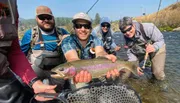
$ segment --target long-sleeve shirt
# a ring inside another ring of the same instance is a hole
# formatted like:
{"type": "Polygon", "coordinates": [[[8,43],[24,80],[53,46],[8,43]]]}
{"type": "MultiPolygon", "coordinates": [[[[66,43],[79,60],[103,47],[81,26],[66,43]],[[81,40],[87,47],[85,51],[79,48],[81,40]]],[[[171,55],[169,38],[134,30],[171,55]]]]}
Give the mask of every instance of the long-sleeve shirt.
{"type": "MultiPolygon", "coordinates": [[[[95,27],[92,31],[92,35],[95,36],[96,36],[100,39],[102,39],[102,35],[103,35],[101,31],[101,26],[99,25],[95,27]]],[[[114,48],[116,48],[117,45],[115,43],[113,38],[112,40],[111,47],[114,48]]],[[[112,29],[110,27],[110,32],[112,36],[113,34],[114,33],[112,29]]]]}
{"type": "MultiPolygon", "coordinates": [[[[148,38],[149,36],[150,40],[152,40],[154,42],[153,45],[155,48],[157,52],[163,45],[164,44],[165,44],[163,35],[157,27],[152,23],[142,23],[144,30],[145,33],[148,38]]],[[[143,37],[140,33],[141,33],[140,29],[140,25],[139,27],[138,23],[135,22],[134,25],[135,23],[136,35],[135,33],[135,38],[138,38],[142,40],[143,41],[145,41],[143,37]]],[[[138,60],[136,56],[130,51],[130,49],[127,50],[128,61],[134,61],[138,60]]]]}
{"type": "Polygon", "coordinates": [[[34,71],[32,70],[31,66],[28,61],[24,54],[21,50],[19,45],[18,38],[14,40],[13,41],[11,47],[8,53],[8,59],[10,66],[11,70],[19,76],[24,82],[28,84],[32,79],[36,77],[36,75],[34,71]]]}

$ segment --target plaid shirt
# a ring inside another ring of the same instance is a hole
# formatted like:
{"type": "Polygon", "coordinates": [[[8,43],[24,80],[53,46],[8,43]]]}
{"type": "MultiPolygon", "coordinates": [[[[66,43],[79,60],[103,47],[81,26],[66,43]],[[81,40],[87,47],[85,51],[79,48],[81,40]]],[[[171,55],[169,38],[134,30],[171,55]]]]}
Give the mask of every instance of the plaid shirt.
{"type": "Polygon", "coordinates": [[[102,41],[98,38],[91,35],[90,36],[88,41],[84,49],[84,46],[83,48],[77,37],[75,34],[73,34],[65,38],[62,42],[61,47],[64,54],[68,51],[71,50],[76,50],[80,59],[90,59],[95,57],[96,56],[90,53],[90,48],[95,48],[97,46],[103,46],[103,45],[102,41]]]}

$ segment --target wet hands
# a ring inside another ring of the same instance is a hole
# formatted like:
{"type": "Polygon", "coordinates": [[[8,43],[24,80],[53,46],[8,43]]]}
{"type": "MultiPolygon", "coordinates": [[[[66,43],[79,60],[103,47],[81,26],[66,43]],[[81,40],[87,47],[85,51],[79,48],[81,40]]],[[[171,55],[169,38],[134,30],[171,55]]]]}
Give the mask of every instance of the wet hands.
{"type": "Polygon", "coordinates": [[[156,50],[152,44],[147,44],[146,47],[146,52],[149,53],[157,51],[156,50]]]}
{"type": "Polygon", "coordinates": [[[116,46],[114,49],[116,51],[118,51],[122,48],[120,46],[116,46]]]}
{"type": "Polygon", "coordinates": [[[104,56],[106,58],[112,61],[113,62],[114,62],[118,59],[117,58],[115,55],[111,54],[108,54],[104,56]]]}
{"type": "Polygon", "coordinates": [[[143,70],[139,67],[137,67],[137,72],[139,76],[140,76],[144,75],[143,70]]]}
{"type": "MultiPolygon", "coordinates": [[[[40,93],[56,93],[54,89],[56,88],[56,85],[48,85],[44,84],[39,80],[35,82],[32,86],[33,89],[35,94],[40,93]]],[[[53,100],[53,98],[47,98],[40,96],[36,95],[38,96],[35,96],[35,99],[39,101],[44,101],[53,100]]]]}
{"type": "MultiPolygon", "coordinates": [[[[75,77],[73,78],[74,80],[75,85],[77,83],[87,83],[91,81],[92,80],[92,76],[91,75],[88,71],[84,70],[81,71],[75,75],[75,77]]],[[[118,77],[120,75],[118,70],[116,69],[115,69],[108,71],[106,74],[106,78],[112,78],[110,77],[114,78],[118,77]]]]}
{"type": "Polygon", "coordinates": [[[113,78],[115,78],[119,76],[120,74],[118,70],[116,69],[115,69],[108,71],[106,74],[106,78],[108,79],[112,77],[113,78]]]}
{"type": "Polygon", "coordinates": [[[88,71],[83,70],[81,71],[75,75],[74,80],[75,85],[77,83],[87,83],[91,81],[92,80],[92,76],[91,75],[88,71]]]}

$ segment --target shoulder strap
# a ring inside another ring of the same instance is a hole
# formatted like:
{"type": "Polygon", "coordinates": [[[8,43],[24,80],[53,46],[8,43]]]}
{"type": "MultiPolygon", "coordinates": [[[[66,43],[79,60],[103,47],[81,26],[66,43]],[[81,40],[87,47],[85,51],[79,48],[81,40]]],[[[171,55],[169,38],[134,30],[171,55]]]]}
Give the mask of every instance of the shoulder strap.
{"type": "Polygon", "coordinates": [[[63,39],[62,38],[63,33],[61,28],[60,28],[56,26],[55,29],[55,31],[59,40],[63,39]]]}
{"type": "Polygon", "coordinates": [[[144,39],[146,40],[144,41],[149,41],[150,39],[150,38],[146,36],[146,34],[144,30],[144,28],[142,24],[143,23],[139,23],[140,27],[140,30],[144,39]]]}
{"type": "Polygon", "coordinates": [[[38,40],[39,36],[38,26],[36,26],[32,28],[31,31],[31,43],[30,44],[31,48],[33,48],[35,44],[36,41],[38,40]]]}
{"type": "Polygon", "coordinates": [[[56,26],[55,29],[56,34],[57,36],[57,40],[59,40],[58,45],[62,44],[61,43],[62,38],[63,40],[63,33],[61,28],[56,26]]]}

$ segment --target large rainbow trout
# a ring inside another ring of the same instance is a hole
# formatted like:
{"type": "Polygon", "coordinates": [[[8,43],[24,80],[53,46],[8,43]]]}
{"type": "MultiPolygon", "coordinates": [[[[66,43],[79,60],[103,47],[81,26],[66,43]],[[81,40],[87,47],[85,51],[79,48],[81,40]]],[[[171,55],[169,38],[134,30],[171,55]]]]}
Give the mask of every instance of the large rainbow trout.
{"type": "Polygon", "coordinates": [[[137,75],[137,63],[133,62],[125,61],[118,59],[117,59],[115,63],[105,58],[99,57],[99,58],[84,60],[79,60],[71,62],[68,62],[57,66],[51,70],[51,77],[56,78],[71,78],[76,75],[76,73],[80,72],[82,70],[87,70],[92,76],[92,78],[98,78],[106,75],[106,74],[109,70],[118,69],[118,71],[121,71],[122,69],[126,69],[136,75],[137,75]]]}

